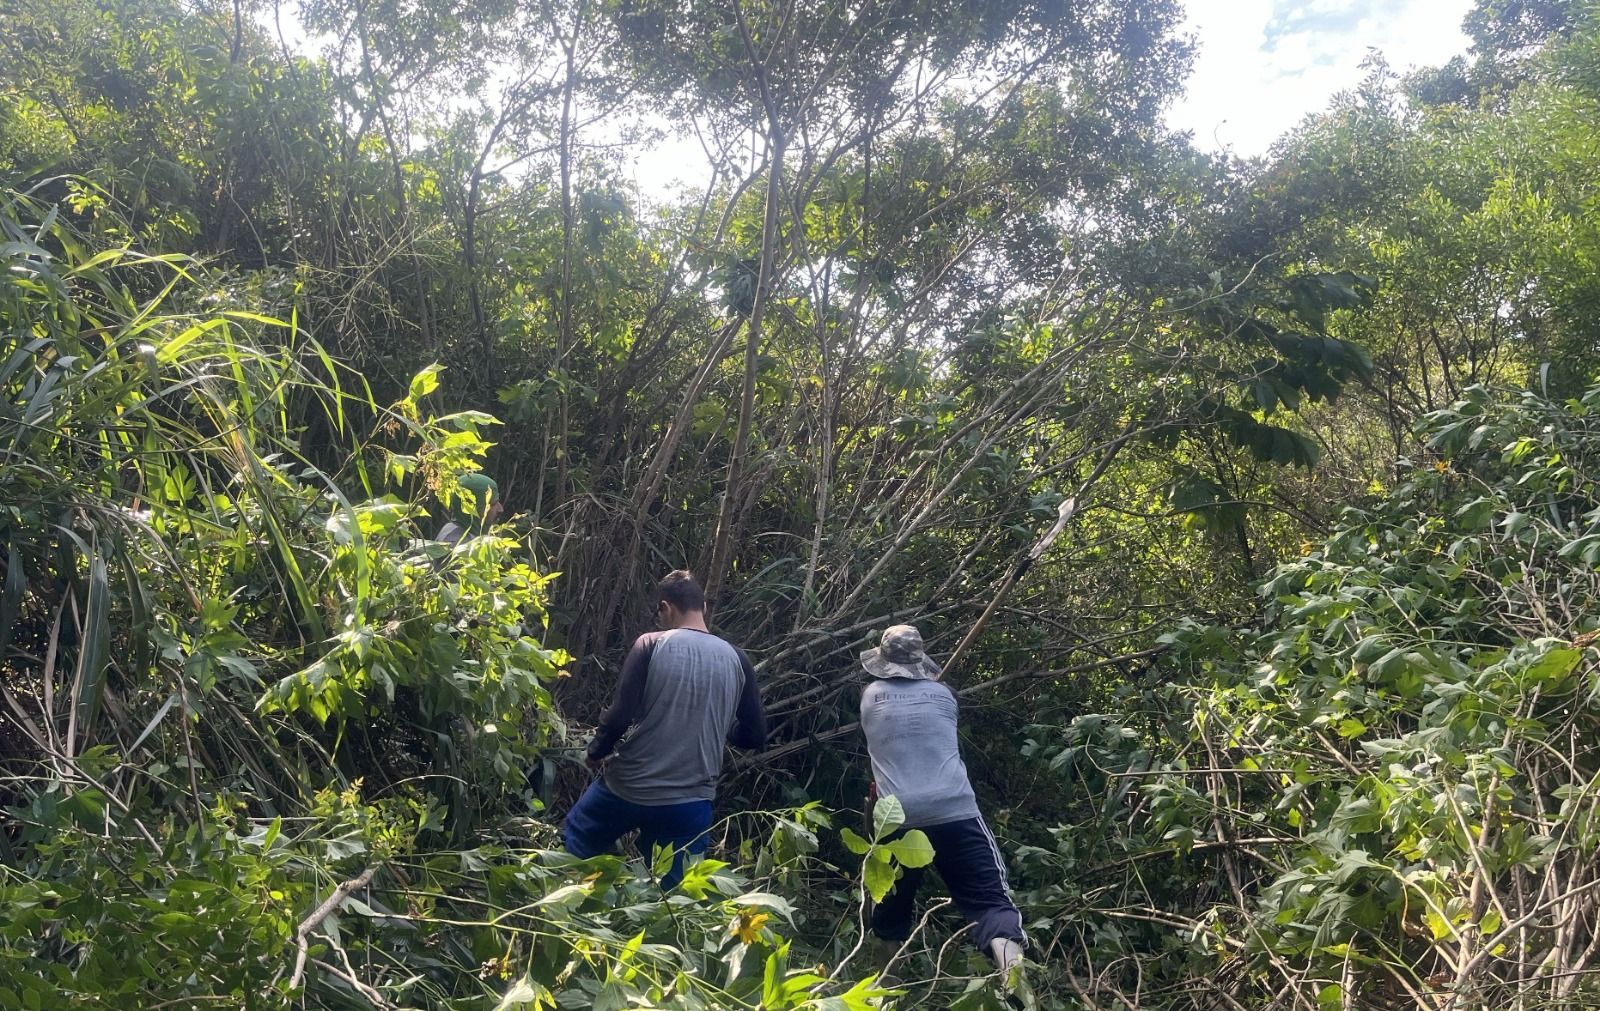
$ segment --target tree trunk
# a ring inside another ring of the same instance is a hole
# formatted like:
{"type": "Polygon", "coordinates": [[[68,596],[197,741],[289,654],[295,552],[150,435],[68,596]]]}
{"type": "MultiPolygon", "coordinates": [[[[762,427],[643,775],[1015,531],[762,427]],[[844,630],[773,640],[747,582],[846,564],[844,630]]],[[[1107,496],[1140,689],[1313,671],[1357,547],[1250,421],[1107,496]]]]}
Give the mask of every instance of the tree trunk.
{"type": "MultiPolygon", "coordinates": [[[[556,481],[552,503],[555,510],[561,510],[568,501],[570,407],[566,379],[568,360],[574,344],[574,330],[572,318],[572,296],[574,213],[572,186],[572,152],[574,137],[572,119],[576,74],[576,46],[586,4],[579,4],[571,37],[562,41],[565,52],[565,70],[562,110],[558,145],[562,211],[562,244],[556,371],[559,381],[555,430],[556,481]]],[[[569,515],[556,557],[563,558],[576,528],[575,513],[569,515]]]]}
{"type": "Polygon", "coordinates": [[[414,248],[410,231],[410,216],[403,169],[400,161],[396,138],[377,85],[372,65],[365,26],[364,3],[356,3],[357,24],[361,48],[363,69],[389,154],[398,215],[398,229],[408,251],[417,303],[417,319],[423,346],[431,351],[434,347],[430,319],[430,309],[421,259],[414,248]]]}
{"type": "Polygon", "coordinates": [[[740,483],[747,453],[752,420],[763,321],[768,292],[772,285],[776,259],[778,210],[781,192],[786,139],[769,86],[765,62],[758,54],[741,9],[736,5],[740,30],[750,64],[753,69],[767,123],[770,153],[760,256],[752,306],[749,315],[743,386],[738,424],[729,460],[704,586],[709,601],[714,601],[730,563],[742,490],[740,483]]]}

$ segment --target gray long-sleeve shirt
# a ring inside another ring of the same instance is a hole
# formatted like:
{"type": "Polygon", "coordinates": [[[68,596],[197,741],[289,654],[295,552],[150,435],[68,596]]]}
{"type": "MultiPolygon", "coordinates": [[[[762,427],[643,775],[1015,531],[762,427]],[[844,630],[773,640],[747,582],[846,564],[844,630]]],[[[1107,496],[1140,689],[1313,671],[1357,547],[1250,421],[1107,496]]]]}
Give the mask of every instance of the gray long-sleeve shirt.
{"type": "Polygon", "coordinates": [[[604,774],[605,785],[621,798],[638,804],[654,806],[713,799],[723,761],[725,740],[739,747],[757,749],[765,747],[766,721],[753,670],[743,653],[716,635],[688,628],[641,635],[625,658],[614,701],[602,717],[587,753],[597,761],[616,751],[604,774]],[[625,742],[617,744],[631,725],[634,729],[625,742]]]}
{"type": "Polygon", "coordinates": [[[879,794],[896,796],[904,808],[907,827],[926,827],[980,816],[976,801],[957,743],[957,702],[953,691],[942,682],[901,678],[875,679],[861,692],[860,717],[879,794]]]}

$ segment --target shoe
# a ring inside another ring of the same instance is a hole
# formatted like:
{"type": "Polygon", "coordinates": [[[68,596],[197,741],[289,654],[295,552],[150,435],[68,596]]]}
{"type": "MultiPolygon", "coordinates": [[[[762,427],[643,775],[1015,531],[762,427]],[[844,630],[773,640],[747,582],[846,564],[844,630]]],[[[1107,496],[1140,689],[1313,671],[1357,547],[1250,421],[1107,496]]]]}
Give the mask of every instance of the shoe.
{"type": "Polygon", "coordinates": [[[1023,956],[1023,949],[1021,944],[1014,939],[1002,937],[997,937],[990,942],[989,952],[997,968],[1009,976],[1012,970],[1021,964],[1023,956]]]}
{"type": "Polygon", "coordinates": [[[1038,1008],[1038,1001],[1026,978],[1021,943],[1009,938],[997,938],[990,942],[989,952],[997,968],[997,973],[1000,977],[999,984],[1006,1005],[1019,1011],[1033,1011],[1038,1008]]]}

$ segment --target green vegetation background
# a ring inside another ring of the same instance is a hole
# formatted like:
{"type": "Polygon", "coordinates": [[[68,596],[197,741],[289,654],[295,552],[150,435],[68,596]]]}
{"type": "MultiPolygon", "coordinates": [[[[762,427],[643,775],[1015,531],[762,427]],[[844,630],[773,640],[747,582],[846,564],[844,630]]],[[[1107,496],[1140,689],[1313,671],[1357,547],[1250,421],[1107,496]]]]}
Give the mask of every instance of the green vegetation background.
{"type": "Polygon", "coordinates": [[[862,934],[864,909],[924,847],[875,842],[898,824],[892,803],[865,826],[853,656],[887,624],[910,619],[946,655],[992,602],[996,613],[956,670],[966,756],[1033,936],[1030,1002],[1057,1009],[1574,1008],[1600,1006],[1599,943],[1600,388],[1600,20],[1592,6],[1559,0],[1479,0],[1468,57],[1401,77],[1375,57],[1367,80],[1254,160],[1203,154],[1159,125],[1188,65],[1174,2],[961,2],[309,0],[295,13],[314,41],[291,51],[267,6],[169,0],[22,0],[0,11],[0,961],[0,1008],[986,1008],[1004,998],[937,898],[884,977],[862,934]],[[716,626],[757,658],[775,747],[729,763],[712,857],[663,897],[640,858],[575,862],[559,853],[557,820],[585,782],[580,746],[630,638],[647,627],[652,577],[685,564],[708,581],[716,626]],[[630,156],[661,130],[699,139],[707,168],[673,196],[644,198],[628,184],[630,156]],[[498,478],[507,522],[453,547],[430,538],[459,509],[455,480],[480,469],[498,478]],[[1071,495],[1080,506],[1064,533],[1006,597],[995,594],[1071,495]]]}

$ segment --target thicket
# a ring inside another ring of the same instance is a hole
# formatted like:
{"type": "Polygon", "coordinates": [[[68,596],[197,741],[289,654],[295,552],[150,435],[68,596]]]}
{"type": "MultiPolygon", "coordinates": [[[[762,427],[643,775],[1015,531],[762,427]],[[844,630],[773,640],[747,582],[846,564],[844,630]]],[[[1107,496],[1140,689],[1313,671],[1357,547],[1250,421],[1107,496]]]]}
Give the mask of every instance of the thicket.
{"type": "Polygon", "coordinates": [[[893,620],[913,620],[944,654],[992,604],[994,615],[956,671],[969,767],[1007,856],[1034,942],[1033,1002],[1058,1008],[1537,1008],[1594,1006],[1594,566],[1600,554],[1594,430],[1600,24],[1576,3],[1479,4],[1469,60],[1399,78],[1384,65],[1256,162],[1201,154],[1159,125],[1187,59],[1174,5],[669,3],[302,4],[293,20],[313,37],[292,49],[273,9],[132,1],[16,4],[0,21],[0,761],[0,1007],[993,1007],[1001,995],[937,904],[878,985],[861,914],[918,846],[873,846],[896,822],[857,823],[866,770],[853,724],[855,652],[893,620]],[[627,639],[645,629],[651,577],[687,563],[712,586],[715,624],[757,658],[776,746],[729,768],[712,859],[664,897],[640,861],[562,857],[554,825],[584,780],[577,752],[627,639]],[[676,195],[638,193],[626,155],[663,130],[698,138],[708,169],[676,195]],[[506,490],[510,521],[453,547],[433,540],[466,473],[484,469],[506,490]],[[1072,497],[1064,536],[1004,595],[1030,547],[1072,497]]]}

